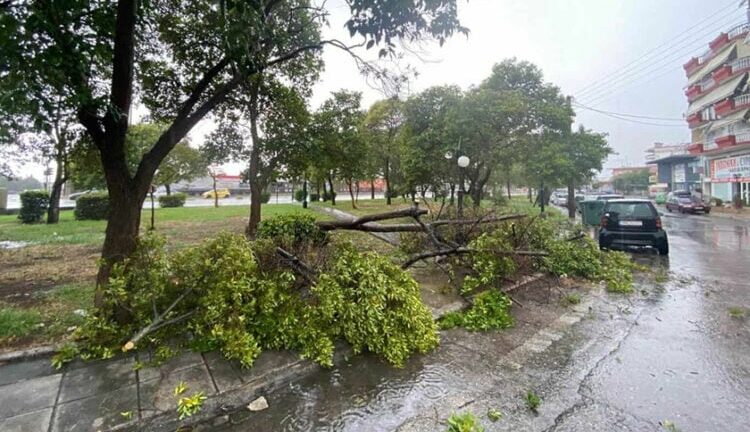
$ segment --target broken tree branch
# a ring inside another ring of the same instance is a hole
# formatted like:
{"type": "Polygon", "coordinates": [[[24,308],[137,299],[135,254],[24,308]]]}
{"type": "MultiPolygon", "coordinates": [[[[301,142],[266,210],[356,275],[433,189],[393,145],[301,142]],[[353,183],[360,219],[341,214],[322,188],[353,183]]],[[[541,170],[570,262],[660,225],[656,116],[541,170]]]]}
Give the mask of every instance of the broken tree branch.
{"type": "Polygon", "coordinates": [[[277,254],[282,257],[287,264],[298,274],[303,278],[311,285],[314,285],[316,280],[315,273],[309,266],[293,254],[278,246],[276,249],[277,254]]]}
{"type": "MultiPolygon", "coordinates": [[[[402,269],[407,269],[417,262],[426,259],[433,257],[468,254],[480,252],[479,250],[463,247],[427,252],[415,255],[402,264],[402,269]]],[[[509,251],[493,251],[493,253],[500,255],[533,256],[548,256],[548,252],[538,251],[513,250],[509,251]]]]}
{"type": "MultiPolygon", "coordinates": [[[[427,210],[420,209],[415,205],[408,208],[389,212],[362,216],[351,220],[322,221],[317,223],[318,227],[325,231],[340,229],[359,230],[373,232],[392,232],[390,231],[377,231],[378,225],[370,223],[379,221],[407,217],[416,217],[421,215],[428,214],[427,210]]],[[[406,226],[410,227],[404,231],[421,231],[420,226],[413,224],[399,224],[397,225],[387,225],[387,227],[401,227],[402,229],[406,226]]]]}

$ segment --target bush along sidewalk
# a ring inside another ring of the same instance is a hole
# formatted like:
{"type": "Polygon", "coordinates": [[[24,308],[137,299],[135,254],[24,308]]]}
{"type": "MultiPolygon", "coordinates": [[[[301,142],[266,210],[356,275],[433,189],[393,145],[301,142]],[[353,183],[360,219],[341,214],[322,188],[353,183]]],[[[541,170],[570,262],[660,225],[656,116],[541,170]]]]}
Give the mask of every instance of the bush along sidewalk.
{"type": "Polygon", "coordinates": [[[38,190],[33,190],[20,193],[21,207],[18,215],[18,219],[25,224],[39,223],[43,221],[44,214],[47,210],[49,203],[49,195],[46,191],[38,190]]]}

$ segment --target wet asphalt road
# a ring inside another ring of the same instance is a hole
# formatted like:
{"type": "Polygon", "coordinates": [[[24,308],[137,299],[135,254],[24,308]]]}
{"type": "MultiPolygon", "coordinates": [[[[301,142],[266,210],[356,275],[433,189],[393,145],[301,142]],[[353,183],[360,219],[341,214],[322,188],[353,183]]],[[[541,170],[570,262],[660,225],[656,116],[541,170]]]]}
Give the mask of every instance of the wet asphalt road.
{"type": "Polygon", "coordinates": [[[671,255],[635,254],[637,260],[664,276],[639,277],[636,294],[626,297],[591,289],[584,297],[584,302],[573,309],[529,300],[524,309],[516,311],[518,325],[510,331],[471,334],[459,330],[443,333],[441,346],[435,353],[413,359],[404,369],[394,369],[369,356],[355,357],[349,364],[310,376],[267,395],[271,408],[260,413],[240,412],[231,415],[221,430],[242,431],[445,431],[445,419],[453,412],[474,412],[487,431],[750,431],[750,317],[732,317],[731,308],[750,308],[750,223],[708,216],[665,215],[664,223],[670,237],[671,255]],[[522,397],[531,390],[543,400],[536,414],[527,408],[522,397]],[[485,415],[491,407],[504,415],[493,423],[485,415]]]}

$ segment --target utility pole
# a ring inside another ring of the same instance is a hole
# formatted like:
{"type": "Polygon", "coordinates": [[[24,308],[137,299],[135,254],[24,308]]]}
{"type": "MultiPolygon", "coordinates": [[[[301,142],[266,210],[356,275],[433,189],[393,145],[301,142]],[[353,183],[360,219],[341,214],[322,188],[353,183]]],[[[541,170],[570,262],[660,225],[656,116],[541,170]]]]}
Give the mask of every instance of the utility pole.
{"type": "MultiPolygon", "coordinates": [[[[575,219],[576,212],[575,189],[575,185],[573,179],[574,173],[571,173],[567,186],[567,201],[568,217],[571,219],[575,219]]],[[[569,130],[566,138],[568,141],[568,148],[576,144],[573,141],[573,114],[570,118],[570,123],[569,130]]],[[[569,112],[572,113],[571,101],[572,97],[567,95],[566,100],[566,104],[569,112]]]]}

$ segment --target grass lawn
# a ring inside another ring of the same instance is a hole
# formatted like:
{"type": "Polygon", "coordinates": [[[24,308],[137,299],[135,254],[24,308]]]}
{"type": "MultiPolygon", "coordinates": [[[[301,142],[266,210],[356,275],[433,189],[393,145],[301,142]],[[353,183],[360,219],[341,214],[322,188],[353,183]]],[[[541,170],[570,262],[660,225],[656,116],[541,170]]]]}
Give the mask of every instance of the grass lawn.
{"type": "MultiPolygon", "coordinates": [[[[0,249],[0,342],[0,351],[62,340],[82,321],[85,312],[92,304],[96,263],[104,237],[106,221],[75,221],[71,211],[62,211],[59,224],[22,225],[15,215],[0,215],[0,240],[23,241],[32,244],[16,249],[0,249]]],[[[249,212],[249,206],[222,206],[218,208],[208,207],[192,207],[155,209],[156,231],[166,236],[168,247],[178,248],[198,243],[223,231],[243,233],[249,212]]],[[[303,210],[299,204],[263,205],[262,214],[264,218],[296,212],[310,212],[320,219],[327,217],[311,210],[303,210]]],[[[150,223],[150,210],[143,210],[141,231],[145,232],[150,223]]]]}

